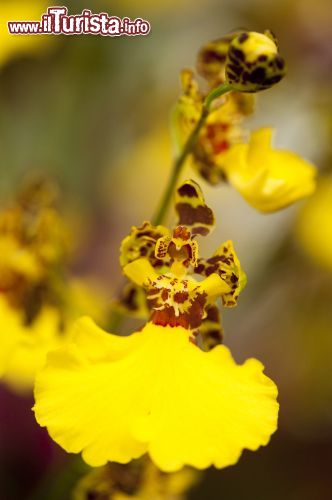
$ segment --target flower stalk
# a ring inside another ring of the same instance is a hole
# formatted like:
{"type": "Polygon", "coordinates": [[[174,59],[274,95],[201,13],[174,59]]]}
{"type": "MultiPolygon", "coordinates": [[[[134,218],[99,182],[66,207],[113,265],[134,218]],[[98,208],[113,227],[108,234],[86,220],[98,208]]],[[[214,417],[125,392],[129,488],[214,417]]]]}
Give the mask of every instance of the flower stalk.
{"type": "Polygon", "coordinates": [[[192,151],[198,138],[199,133],[206,121],[209,115],[212,102],[217,98],[231,91],[232,89],[230,85],[226,83],[223,83],[209,93],[206,98],[203,105],[201,115],[195,127],[189,136],[185,144],[181,153],[175,161],[171,175],[158,209],[152,220],[153,225],[160,225],[164,220],[166,215],[176,186],[183,167],[187,158],[192,151]]]}

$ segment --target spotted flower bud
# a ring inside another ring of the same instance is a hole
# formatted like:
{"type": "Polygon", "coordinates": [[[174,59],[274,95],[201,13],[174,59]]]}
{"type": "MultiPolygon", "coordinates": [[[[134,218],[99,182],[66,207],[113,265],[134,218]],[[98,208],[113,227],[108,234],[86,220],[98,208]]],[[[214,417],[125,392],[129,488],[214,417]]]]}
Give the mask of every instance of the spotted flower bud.
{"type": "Polygon", "coordinates": [[[269,31],[264,34],[254,32],[243,32],[231,41],[226,61],[226,80],[231,86],[235,90],[243,92],[255,92],[266,89],[279,82],[285,75],[286,69],[284,59],[279,55],[277,45],[273,36],[269,31]]]}

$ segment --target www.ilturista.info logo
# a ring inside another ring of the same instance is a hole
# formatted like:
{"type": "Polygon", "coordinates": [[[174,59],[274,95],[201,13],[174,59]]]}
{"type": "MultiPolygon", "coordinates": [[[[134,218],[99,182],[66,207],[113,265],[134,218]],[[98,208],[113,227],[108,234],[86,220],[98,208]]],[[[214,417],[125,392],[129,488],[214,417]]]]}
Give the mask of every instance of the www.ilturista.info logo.
{"type": "Polygon", "coordinates": [[[43,14],[40,21],[7,21],[9,33],[16,35],[58,35],[62,34],[69,35],[89,34],[113,37],[122,36],[129,36],[148,35],[150,31],[151,27],[149,22],[140,18],[132,20],[127,17],[121,19],[116,16],[110,16],[106,13],[93,14],[89,9],[84,9],[80,15],[68,15],[68,8],[60,6],[48,7],[47,13],[43,14]]]}

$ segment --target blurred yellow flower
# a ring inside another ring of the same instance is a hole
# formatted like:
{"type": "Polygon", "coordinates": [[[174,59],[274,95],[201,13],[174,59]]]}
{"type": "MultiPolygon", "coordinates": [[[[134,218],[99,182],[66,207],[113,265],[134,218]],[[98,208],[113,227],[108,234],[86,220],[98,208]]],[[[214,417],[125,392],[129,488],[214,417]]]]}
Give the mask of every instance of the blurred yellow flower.
{"type": "Polygon", "coordinates": [[[50,4],[42,0],[2,0],[0,4],[0,17],[1,21],[0,32],[0,65],[4,64],[14,56],[21,54],[30,53],[38,50],[43,50],[54,37],[38,35],[27,35],[21,36],[13,35],[8,32],[7,21],[40,21],[42,14],[44,14],[50,4]]]}
{"type": "Polygon", "coordinates": [[[23,275],[32,280],[37,280],[41,274],[41,269],[36,255],[35,255],[28,249],[22,247],[14,236],[9,234],[0,236],[0,253],[1,257],[0,262],[0,286],[2,290],[9,288],[17,275],[23,275]]]}
{"type": "Polygon", "coordinates": [[[222,168],[228,180],[233,187],[238,190],[248,203],[261,212],[272,212],[283,208],[304,197],[308,196],[314,192],[316,171],[313,165],[303,159],[297,154],[284,150],[274,150],[271,145],[272,129],[268,128],[263,128],[252,132],[249,144],[235,144],[222,159],[222,168]]]}
{"type": "Polygon", "coordinates": [[[33,386],[35,374],[43,365],[46,358],[46,354],[50,349],[58,347],[65,335],[65,332],[61,331],[60,318],[58,311],[54,308],[46,307],[41,311],[32,325],[25,324],[23,316],[20,312],[10,307],[2,296],[0,302],[0,342],[1,346],[0,367],[0,373],[3,377],[3,381],[19,392],[29,391],[33,386]]]}
{"type": "Polygon", "coordinates": [[[156,240],[148,236],[156,234],[156,229],[146,223],[145,230],[135,228],[121,249],[130,253],[123,270],[131,281],[145,289],[150,312],[150,321],[139,331],[125,338],[109,334],[96,326],[92,320],[86,317],[77,322],[73,335],[64,346],[50,353],[46,364],[36,377],[34,412],[39,425],[47,427],[51,437],[68,452],[81,453],[84,459],[91,466],[101,466],[110,461],[126,463],[147,453],[160,469],[167,472],[177,471],[187,464],[202,470],[212,465],[221,468],[237,463],[244,448],[254,450],[267,443],[277,426],[278,409],[276,385],[263,374],[263,366],[257,359],[249,359],[242,365],[237,365],[226,347],[220,344],[206,352],[200,348],[200,329],[218,298],[222,297],[225,306],[234,306],[244,278],[231,242],[224,243],[212,258],[202,262],[197,260],[198,246],[195,235],[205,235],[213,228],[214,218],[212,210],[206,205],[199,186],[194,181],[187,181],[177,189],[176,206],[180,222],[173,232],[156,240]],[[145,251],[136,253],[134,248],[145,249],[144,242],[154,245],[154,256],[145,251]],[[162,261],[162,267],[154,265],[157,259],[162,261]],[[206,277],[195,280],[194,273],[206,277]],[[137,237],[141,230],[143,239],[137,237]]]}
{"type": "Polygon", "coordinates": [[[57,347],[67,340],[70,330],[71,323],[83,313],[90,312],[95,317],[101,318],[102,308],[94,292],[81,282],[69,278],[67,271],[67,259],[70,246],[67,235],[67,229],[53,205],[57,193],[52,183],[38,181],[27,185],[19,194],[14,204],[0,213],[0,378],[18,392],[28,392],[32,389],[36,372],[43,366],[48,351],[57,347]]]}
{"type": "MultiPolygon", "coordinates": [[[[199,134],[197,142],[193,149],[191,157],[193,168],[208,182],[213,185],[224,181],[224,175],[219,166],[223,156],[235,144],[241,142],[245,139],[245,133],[243,126],[244,119],[254,111],[254,96],[250,94],[243,94],[236,92],[231,92],[223,97],[210,113],[199,134]]],[[[181,72],[182,92],[175,109],[173,127],[178,149],[181,150],[199,120],[205,96],[199,91],[197,81],[193,78],[193,74],[189,69],[181,72]]],[[[221,78],[219,72],[217,78],[221,78]]]]}
{"type": "Polygon", "coordinates": [[[68,340],[73,322],[84,312],[89,311],[94,317],[101,318],[103,309],[94,292],[85,283],[78,281],[72,281],[67,284],[67,292],[66,296],[67,310],[65,314],[57,307],[45,304],[40,310],[32,322],[27,322],[24,311],[11,306],[4,296],[0,296],[0,379],[18,393],[30,393],[33,387],[36,374],[43,366],[48,352],[62,345],[68,340]],[[87,296],[90,300],[87,306],[87,296]]]}
{"type": "Polygon", "coordinates": [[[332,234],[330,230],[332,213],[332,178],[327,176],[320,179],[315,195],[308,200],[300,212],[297,222],[296,231],[296,235],[304,250],[314,262],[322,267],[332,271],[332,234]]]}
{"type": "Polygon", "coordinates": [[[133,462],[129,465],[122,465],[114,463],[98,468],[92,470],[79,481],[74,490],[73,495],[73,500],[88,500],[92,497],[96,499],[129,500],[181,500],[185,498],[188,491],[200,478],[200,474],[192,469],[186,468],[171,474],[165,474],[158,469],[150,460],[144,458],[133,462]]]}

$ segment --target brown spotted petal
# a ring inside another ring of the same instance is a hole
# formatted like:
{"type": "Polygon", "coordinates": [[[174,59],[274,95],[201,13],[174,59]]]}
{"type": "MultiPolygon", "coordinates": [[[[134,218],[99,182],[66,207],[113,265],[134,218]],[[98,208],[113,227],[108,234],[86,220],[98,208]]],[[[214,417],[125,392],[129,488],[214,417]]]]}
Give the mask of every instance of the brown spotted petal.
{"type": "Polygon", "coordinates": [[[147,298],[149,306],[152,312],[151,321],[156,325],[176,327],[179,326],[195,332],[200,326],[206,315],[206,307],[213,303],[221,295],[231,289],[217,274],[213,274],[199,282],[191,279],[179,278],[170,274],[166,275],[153,276],[145,282],[145,288],[147,291],[147,298]]]}
{"type": "Polygon", "coordinates": [[[186,329],[195,330],[200,326],[205,315],[205,306],[208,296],[207,292],[200,287],[199,284],[185,279],[180,279],[170,276],[160,275],[157,279],[150,281],[147,290],[147,298],[149,306],[153,312],[151,320],[155,324],[165,326],[181,326],[186,329]]]}
{"type": "Polygon", "coordinates": [[[192,239],[192,236],[189,230],[184,226],[178,226],[174,229],[172,237],[167,236],[159,239],[156,244],[155,253],[156,258],[161,259],[170,259],[171,263],[177,262],[182,264],[186,268],[190,265],[194,267],[197,265],[198,255],[198,245],[196,241],[192,239]]]}
{"type": "Polygon", "coordinates": [[[199,259],[195,272],[204,276],[209,276],[213,273],[217,274],[229,285],[230,290],[222,294],[222,302],[225,307],[233,307],[237,305],[237,300],[240,293],[246,285],[246,275],[242,269],[238,258],[234,249],[233,243],[229,240],[222,244],[210,259],[199,259]]]}
{"type": "Polygon", "coordinates": [[[179,149],[181,150],[197,123],[200,117],[202,110],[204,98],[203,94],[200,92],[197,81],[194,78],[193,71],[186,69],[180,73],[182,92],[175,106],[173,114],[173,122],[174,138],[179,149]]]}
{"type": "Polygon", "coordinates": [[[175,205],[176,211],[179,217],[178,226],[186,226],[190,231],[192,235],[201,235],[206,236],[214,228],[215,222],[215,218],[212,210],[205,203],[204,197],[200,187],[194,180],[187,180],[177,189],[176,194],[175,205]]]}
{"type": "Polygon", "coordinates": [[[240,32],[236,31],[228,34],[221,38],[209,42],[202,47],[199,51],[196,64],[198,73],[204,78],[213,86],[217,86],[225,81],[225,65],[230,43],[240,32]]]}
{"type": "Polygon", "coordinates": [[[189,69],[182,70],[180,75],[181,85],[183,96],[189,98],[194,102],[201,105],[203,98],[198,85],[197,81],[195,80],[193,71],[189,69]]]}
{"type": "Polygon", "coordinates": [[[204,126],[201,131],[197,142],[192,153],[193,166],[204,179],[212,185],[220,184],[226,180],[222,166],[224,157],[233,145],[244,142],[246,136],[246,132],[243,125],[244,119],[254,111],[255,95],[246,93],[231,92],[223,98],[223,104],[215,109],[209,115],[204,126]]]}
{"type": "Polygon", "coordinates": [[[169,232],[168,229],[161,225],[157,226],[153,226],[150,222],[145,222],[139,227],[133,226],[129,235],[122,241],[120,249],[120,264],[122,268],[131,262],[143,257],[149,260],[153,267],[160,267],[166,263],[155,257],[155,248],[157,240],[160,238],[169,236],[169,232]]]}
{"type": "Polygon", "coordinates": [[[155,256],[158,260],[162,260],[166,258],[167,259],[169,246],[172,240],[172,238],[168,235],[158,239],[155,246],[155,256]]]}

